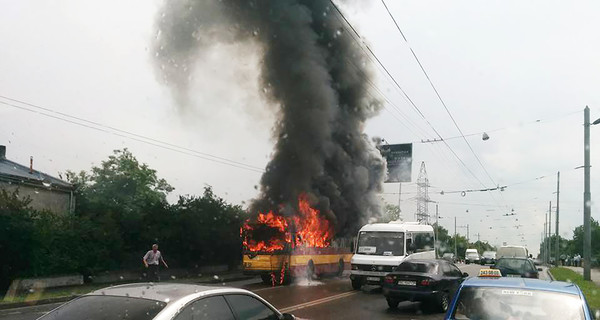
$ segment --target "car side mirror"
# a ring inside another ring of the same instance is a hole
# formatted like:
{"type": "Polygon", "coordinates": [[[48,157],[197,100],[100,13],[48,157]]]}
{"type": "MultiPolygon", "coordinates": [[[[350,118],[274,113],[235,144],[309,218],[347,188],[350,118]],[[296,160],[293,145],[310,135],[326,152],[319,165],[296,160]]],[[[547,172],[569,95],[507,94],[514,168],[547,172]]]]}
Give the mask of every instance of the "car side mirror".
{"type": "Polygon", "coordinates": [[[468,277],[469,275],[469,274],[465,272],[461,275],[464,277],[468,277]]]}
{"type": "Polygon", "coordinates": [[[295,320],[296,318],[293,314],[287,313],[283,313],[283,318],[281,319],[286,320],[295,320]]]}

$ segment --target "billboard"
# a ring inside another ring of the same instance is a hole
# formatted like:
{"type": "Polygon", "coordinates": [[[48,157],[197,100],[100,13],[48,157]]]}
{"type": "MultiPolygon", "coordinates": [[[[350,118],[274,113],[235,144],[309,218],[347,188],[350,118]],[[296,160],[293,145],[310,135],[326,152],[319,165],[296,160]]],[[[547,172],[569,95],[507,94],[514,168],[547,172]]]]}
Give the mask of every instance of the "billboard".
{"type": "Polygon", "coordinates": [[[387,160],[387,175],[385,183],[411,182],[412,162],[412,142],[407,144],[381,145],[379,149],[382,155],[387,160]]]}

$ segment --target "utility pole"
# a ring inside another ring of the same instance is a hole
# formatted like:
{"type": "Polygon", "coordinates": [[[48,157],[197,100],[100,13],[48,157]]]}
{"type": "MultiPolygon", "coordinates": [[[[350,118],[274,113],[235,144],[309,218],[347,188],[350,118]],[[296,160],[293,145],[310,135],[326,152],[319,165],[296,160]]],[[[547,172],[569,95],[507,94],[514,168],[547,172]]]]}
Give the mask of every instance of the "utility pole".
{"type": "Polygon", "coordinates": [[[590,179],[590,117],[589,108],[587,105],[584,110],[584,241],[583,245],[584,263],[584,280],[591,281],[591,223],[591,202],[590,179]]]}
{"type": "Polygon", "coordinates": [[[469,242],[470,242],[469,233],[469,225],[468,223],[466,227],[467,229],[467,246],[469,242]]]}
{"type": "Polygon", "coordinates": [[[436,202],[436,219],[434,231],[434,246],[436,258],[437,258],[438,254],[436,246],[438,240],[437,231],[439,228],[439,216],[438,205],[436,202]]]}
{"type": "Polygon", "coordinates": [[[456,220],[456,215],[454,218],[454,236],[455,240],[454,243],[454,247],[455,259],[458,259],[457,250],[457,234],[456,227],[457,229],[456,220]]]}
{"type": "Polygon", "coordinates": [[[555,266],[558,266],[559,256],[560,246],[559,248],[560,243],[559,232],[559,206],[560,184],[560,170],[557,174],[557,199],[556,212],[555,233],[556,238],[555,247],[555,266]]]}
{"type": "Polygon", "coordinates": [[[400,220],[404,220],[402,219],[401,202],[401,184],[402,184],[400,181],[399,186],[399,194],[398,192],[399,196],[398,205],[399,211],[399,215],[398,219],[400,220]]]}
{"type": "Polygon", "coordinates": [[[552,251],[551,250],[551,234],[552,236],[551,227],[551,210],[552,206],[551,205],[551,201],[549,202],[548,221],[548,234],[547,246],[548,258],[548,262],[550,263],[552,251]]]}
{"type": "Polygon", "coordinates": [[[547,235],[547,228],[548,222],[547,224],[548,216],[549,215],[545,215],[544,232],[544,240],[542,244],[542,246],[544,253],[544,261],[547,265],[549,258],[548,259],[547,243],[548,240],[547,235]]]}

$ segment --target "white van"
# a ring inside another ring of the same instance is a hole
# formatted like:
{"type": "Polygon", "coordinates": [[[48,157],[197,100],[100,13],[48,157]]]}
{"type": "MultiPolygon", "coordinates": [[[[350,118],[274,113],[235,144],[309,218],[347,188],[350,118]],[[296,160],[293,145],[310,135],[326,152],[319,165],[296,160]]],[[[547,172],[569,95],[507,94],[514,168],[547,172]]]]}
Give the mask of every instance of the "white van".
{"type": "Polygon", "coordinates": [[[378,223],[365,225],[359,231],[353,256],[351,260],[351,279],[353,288],[357,290],[364,284],[381,284],[383,278],[403,261],[410,258],[423,259],[435,259],[434,231],[432,226],[420,224],[416,222],[405,222],[393,221],[389,223],[378,223]]]}
{"type": "Polygon", "coordinates": [[[466,249],[465,256],[465,262],[466,264],[473,263],[480,263],[480,257],[478,252],[477,249],[466,249]]]}
{"type": "Polygon", "coordinates": [[[516,257],[527,258],[529,257],[529,253],[526,247],[522,246],[514,246],[510,245],[512,246],[503,246],[498,249],[496,253],[496,259],[499,259],[503,257],[516,257]]]}

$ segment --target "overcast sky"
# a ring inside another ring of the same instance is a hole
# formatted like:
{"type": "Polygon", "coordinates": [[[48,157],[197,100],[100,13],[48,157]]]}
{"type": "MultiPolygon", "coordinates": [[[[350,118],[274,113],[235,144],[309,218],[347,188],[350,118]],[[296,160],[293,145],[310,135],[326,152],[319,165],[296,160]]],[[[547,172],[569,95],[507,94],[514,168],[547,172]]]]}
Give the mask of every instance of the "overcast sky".
{"type": "MultiPolygon", "coordinates": [[[[413,182],[402,185],[401,208],[405,220],[413,220],[416,207],[416,181],[421,162],[425,162],[431,187],[428,191],[432,200],[439,202],[440,223],[453,233],[455,216],[459,226],[470,224],[470,236],[498,244],[503,241],[526,244],[533,253],[537,252],[549,201],[556,202],[556,172],[561,170],[560,235],[571,238],[573,228],[583,223],[583,170],[573,168],[583,165],[583,107],[590,105],[592,121],[600,117],[600,70],[599,3],[594,1],[385,1],[408,40],[406,44],[380,1],[340,3],[341,9],[363,39],[422,112],[424,120],[406,100],[380,66],[374,65],[377,87],[385,96],[386,105],[379,115],[368,122],[365,131],[393,143],[413,142],[413,182]],[[462,138],[423,144],[422,140],[438,138],[432,127],[445,139],[460,135],[412,55],[410,48],[414,50],[463,133],[471,146],[473,153],[462,138]],[[494,187],[508,185],[505,191],[461,193],[447,192],[494,187]],[[480,132],[488,132],[490,139],[483,142],[480,132]],[[516,216],[502,216],[514,210],[516,216]]],[[[180,194],[200,194],[204,186],[212,185],[217,194],[234,203],[243,203],[256,195],[255,186],[272,150],[273,107],[261,99],[258,77],[260,55],[251,42],[210,47],[197,66],[192,87],[195,109],[182,112],[175,104],[168,89],[157,80],[151,62],[155,20],[160,1],[18,1],[0,0],[0,95],[34,104],[52,111],[38,109],[0,98],[0,143],[7,146],[7,158],[26,165],[33,155],[36,169],[54,175],[67,170],[86,170],[104,160],[114,149],[129,148],[141,162],[146,162],[176,188],[170,201],[180,194]],[[71,118],[67,119],[87,126],[64,121],[65,114],[140,135],[136,137],[71,118]],[[193,150],[247,164],[253,168],[224,165],[221,160],[189,151],[193,150]],[[189,149],[182,149],[147,140],[142,136],[189,149]]],[[[592,171],[592,216],[600,217],[600,187],[597,170],[592,171]]],[[[592,166],[600,168],[600,128],[592,127],[592,166]]],[[[387,184],[382,198],[389,203],[398,203],[398,184],[387,184]]],[[[348,29],[341,36],[351,36],[348,29]]],[[[435,203],[428,210],[435,213],[435,203]]]]}

